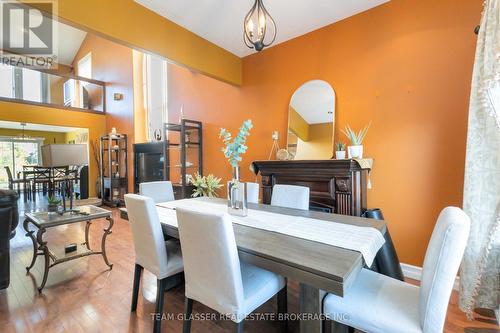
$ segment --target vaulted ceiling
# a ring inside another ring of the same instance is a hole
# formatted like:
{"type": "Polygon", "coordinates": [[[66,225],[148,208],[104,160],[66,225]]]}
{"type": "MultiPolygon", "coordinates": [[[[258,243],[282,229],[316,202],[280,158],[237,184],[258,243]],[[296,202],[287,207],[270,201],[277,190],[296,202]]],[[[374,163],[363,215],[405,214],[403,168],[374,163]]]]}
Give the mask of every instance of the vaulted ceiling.
{"type": "MultiPolygon", "coordinates": [[[[253,5],[254,0],[134,0],[142,5],[198,35],[238,56],[243,57],[255,52],[244,45],[243,38],[243,21],[246,14],[253,5]]],[[[361,12],[366,11],[390,0],[264,0],[264,4],[277,24],[277,36],[275,45],[315,30],[361,12]]]]}
{"type": "MultiPolygon", "coordinates": [[[[58,21],[54,24],[56,38],[53,40],[54,44],[55,53],[57,57],[56,62],[65,65],[71,65],[74,59],[74,58],[87,34],[86,32],[58,21]]],[[[24,31],[23,21],[13,21],[11,29],[14,29],[20,31],[24,31]]],[[[30,38],[38,39],[35,34],[30,33],[30,38]]],[[[3,45],[2,34],[0,34],[0,45],[3,45]]]]}

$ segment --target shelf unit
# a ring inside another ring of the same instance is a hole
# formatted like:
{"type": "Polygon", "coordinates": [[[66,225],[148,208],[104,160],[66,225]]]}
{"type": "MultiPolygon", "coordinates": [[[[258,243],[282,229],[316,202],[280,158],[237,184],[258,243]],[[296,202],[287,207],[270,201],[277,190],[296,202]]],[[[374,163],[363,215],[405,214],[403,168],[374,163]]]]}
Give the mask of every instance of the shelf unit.
{"type": "Polygon", "coordinates": [[[172,181],[176,198],[187,198],[191,197],[194,187],[188,184],[187,176],[197,173],[203,176],[203,156],[202,123],[194,120],[182,119],[180,124],[164,123],[165,150],[166,174],[168,180],[172,181]]]}
{"type": "Polygon", "coordinates": [[[116,207],[124,204],[124,196],[127,192],[128,188],[128,140],[126,134],[108,134],[100,138],[100,150],[101,192],[103,203],[104,204],[111,207],[116,207]]]}

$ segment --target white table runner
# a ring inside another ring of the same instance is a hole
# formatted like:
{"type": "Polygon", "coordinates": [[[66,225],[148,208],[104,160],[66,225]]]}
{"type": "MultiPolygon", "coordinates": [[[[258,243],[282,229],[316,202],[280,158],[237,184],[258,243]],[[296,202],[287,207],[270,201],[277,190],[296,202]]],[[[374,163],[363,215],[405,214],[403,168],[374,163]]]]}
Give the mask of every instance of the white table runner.
{"type": "MultiPolygon", "coordinates": [[[[279,233],[291,236],[360,252],[368,266],[371,266],[376,255],[385,242],[385,240],[381,232],[372,227],[362,227],[305,217],[288,215],[258,210],[249,209],[247,217],[242,217],[229,215],[234,223],[251,227],[279,233]]],[[[177,222],[174,209],[178,207],[200,211],[218,213],[227,213],[227,205],[223,203],[208,202],[199,200],[187,199],[173,201],[157,204],[158,207],[169,208],[167,209],[158,209],[161,222],[177,226],[177,222]]]]}

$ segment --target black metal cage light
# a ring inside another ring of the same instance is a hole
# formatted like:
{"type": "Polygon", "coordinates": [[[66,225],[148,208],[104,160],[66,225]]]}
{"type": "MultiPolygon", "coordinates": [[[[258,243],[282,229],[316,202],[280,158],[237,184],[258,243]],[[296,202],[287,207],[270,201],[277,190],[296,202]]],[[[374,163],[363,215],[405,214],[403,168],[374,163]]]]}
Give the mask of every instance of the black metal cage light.
{"type": "Polygon", "coordinates": [[[257,51],[261,51],[265,47],[269,46],[275,41],[277,30],[276,25],[273,19],[265,8],[262,0],[256,0],[253,6],[245,17],[244,22],[244,42],[248,47],[257,51]]]}

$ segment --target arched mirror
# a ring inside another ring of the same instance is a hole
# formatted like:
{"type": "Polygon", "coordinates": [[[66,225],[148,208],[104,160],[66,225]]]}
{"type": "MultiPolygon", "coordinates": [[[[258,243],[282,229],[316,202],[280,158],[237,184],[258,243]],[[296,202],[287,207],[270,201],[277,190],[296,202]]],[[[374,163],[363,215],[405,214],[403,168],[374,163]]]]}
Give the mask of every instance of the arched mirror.
{"type": "Polygon", "coordinates": [[[333,152],[333,143],[335,112],[335,92],[328,82],[320,80],[313,80],[305,83],[296,90],[291,99],[289,106],[287,149],[289,154],[289,158],[297,160],[324,159],[331,159],[333,152]]]}

